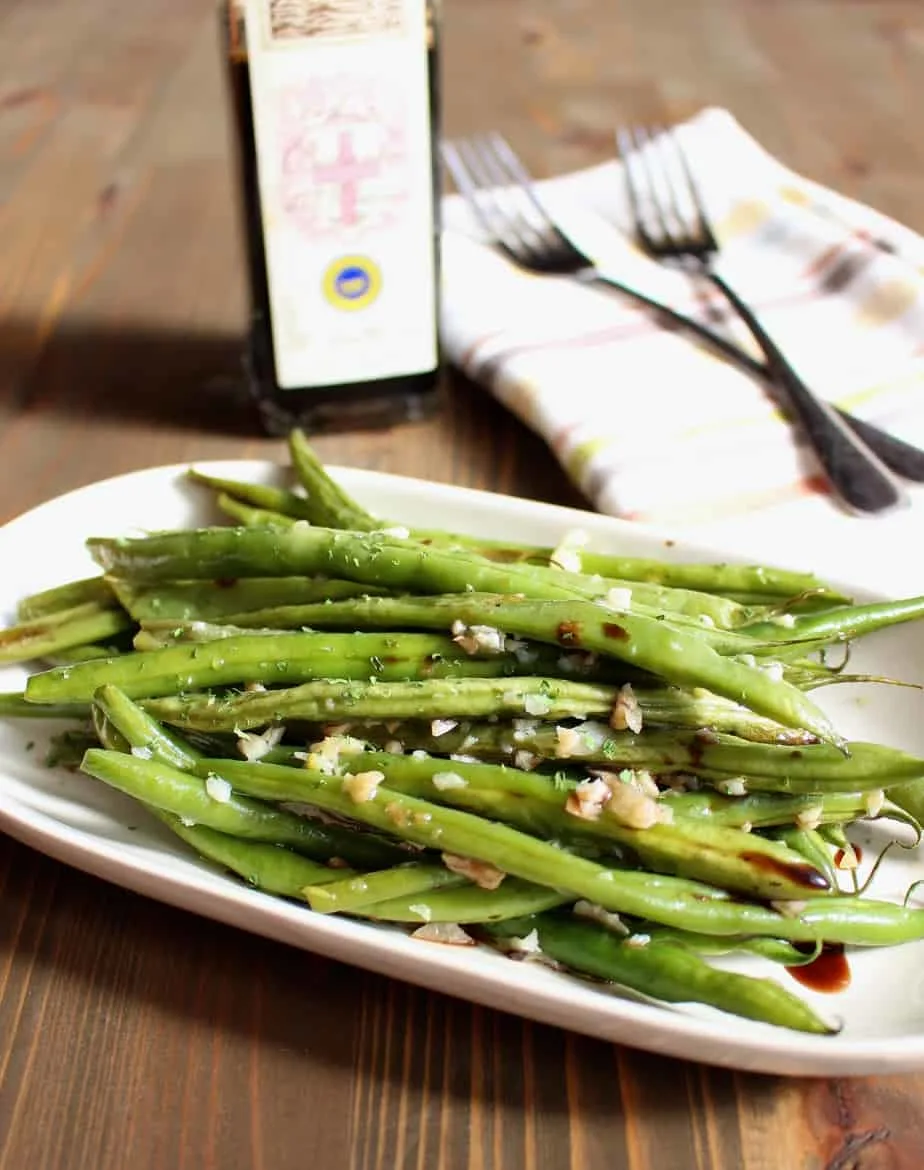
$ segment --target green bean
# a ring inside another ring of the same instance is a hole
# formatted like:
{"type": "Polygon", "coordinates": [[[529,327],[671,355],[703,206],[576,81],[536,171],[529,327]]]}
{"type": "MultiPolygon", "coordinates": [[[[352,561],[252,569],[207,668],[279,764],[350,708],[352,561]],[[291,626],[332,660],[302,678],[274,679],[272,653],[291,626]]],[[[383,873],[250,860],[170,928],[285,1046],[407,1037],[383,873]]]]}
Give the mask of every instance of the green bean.
{"type": "Polygon", "coordinates": [[[345,877],[325,884],[318,889],[315,882],[308,883],[302,893],[313,909],[321,913],[366,913],[378,903],[384,903],[449,887],[469,884],[465,878],[449,870],[445,865],[420,862],[413,862],[384,870],[345,877]]]}
{"type": "MultiPolygon", "coordinates": [[[[277,572],[333,570],[352,579],[370,577],[386,585],[406,585],[415,579],[418,588],[437,592],[486,587],[486,575],[497,574],[492,566],[483,567],[463,554],[417,549],[403,541],[364,537],[297,526],[282,532],[253,529],[200,530],[194,537],[187,533],[164,534],[139,540],[90,540],[89,545],[103,567],[159,577],[262,574],[270,561],[277,572]]],[[[823,740],[842,743],[825,714],[808,698],[786,681],[772,681],[764,672],[719,654],[701,637],[637,614],[608,614],[598,605],[578,601],[537,603],[498,599],[489,605],[479,600],[474,611],[467,610],[464,595],[455,607],[456,619],[471,623],[485,623],[522,637],[604,653],[663,676],[668,682],[703,687],[787,726],[803,728],[823,740]]],[[[509,568],[502,571],[505,592],[517,592],[509,568]]],[[[496,575],[490,586],[499,587],[496,575]]]]}
{"type": "MultiPolygon", "coordinates": [[[[617,662],[578,652],[568,653],[546,645],[515,644],[513,649],[495,651],[489,647],[464,651],[453,638],[452,647],[455,657],[427,662],[424,674],[428,677],[450,677],[541,676],[570,678],[586,681],[617,683],[650,681],[651,676],[617,662]]],[[[135,649],[148,651],[186,643],[205,643],[233,637],[277,637],[280,631],[273,629],[253,628],[199,621],[181,623],[157,620],[144,622],[134,639],[135,649]]],[[[725,710],[727,722],[746,726],[746,714],[732,716],[731,712],[743,712],[741,708],[711,696],[709,702],[701,701],[702,712],[725,710]]],[[[796,733],[751,715],[755,727],[766,733],[774,726],[779,736],[795,736],[801,742],[806,742],[804,733],[796,733]]],[[[683,701],[666,698],[660,705],[667,709],[684,707],[683,701]]],[[[406,636],[403,632],[385,635],[402,646],[406,636]]],[[[400,659],[392,647],[391,659],[394,666],[400,659]]],[[[686,714],[684,725],[689,725],[694,716],[686,714]]],[[[415,669],[409,672],[411,676],[421,672],[415,669]]],[[[302,629],[302,633],[317,632],[302,629]]]]}
{"type": "Polygon", "coordinates": [[[360,507],[330,476],[310,446],[303,432],[295,428],[288,436],[288,445],[294,471],[307,494],[310,512],[307,518],[316,524],[337,528],[360,530],[378,529],[382,526],[381,522],[360,507]]]}
{"type": "MultiPolygon", "coordinates": [[[[847,597],[811,574],[783,570],[766,566],[727,563],[671,562],[648,558],[627,557],[581,549],[579,553],[582,572],[612,578],[646,581],[704,592],[727,594],[739,592],[750,602],[751,596],[788,599],[810,592],[824,596],[833,602],[849,601],[847,597]]],[[[550,557],[554,549],[540,550],[550,557]]]]}
{"type": "Polygon", "coordinates": [[[199,825],[188,825],[180,818],[162,810],[152,809],[153,813],[179,837],[204,858],[240,876],[252,887],[267,893],[304,901],[303,890],[307,887],[322,889],[324,883],[349,879],[352,871],[342,868],[334,868],[312,861],[282,846],[246,840],[199,825]]]}
{"type": "MultiPolygon", "coordinates": [[[[766,792],[758,792],[743,796],[726,796],[713,791],[702,790],[693,792],[677,791],[664,793],[662,799],[668,802],[677,817],[704,819],[721,825],[761,827],[783,826],[804,821],[837,824],[871,816],[870,810],[880,805],[881,792],[876,790],[861,792],[835,792],[822,794],[788,795],[766,792]]],[[[882,800],[878,816],[901,820],[916,828],[916,822],[889,800],[882,800]]]]}
{"type": "MultiPolygon", "coordinates": [[[[727,593],[738,590],[745,594],[763,593],[773,599],[794,597],[810,593],[826,596],[831,601],[849,600],[813,575],[753,565],[684,563],[600,553],[581,548],[579,552],[583,574],[710,593],[727,593]]],[[[306,518],[328,527],[367,530],[381,529],[386,523],[367,512],[339,485],[332,479],[314,453],[302,432],[294,432],[288,441],[297,473],[311,500],[323,502],[323,509],[306,518]]],[[[553,548],[515,545],[441,530],[413,529],[411,535],[422,543],[434,543],[441,547],[466,547],[486,558],[509,563],[519,561],[549,564],[557,550],[553,548]]],[[[224,480],[225,490],[233,492],[233,484],[224,480]]],[[[282,507],[272,505],[274,511],[287,511],[282,507]]]]}
{"type": "Polygon", "coordinates": [[[920,824],[924,824],[924,776],[907,783],[892,787],[889,791],[889,798],[902,810],[920,824]]]}
{"type": "Polygon", "coordinates": [[[199,765],[228,780],[239,791],[270,801],[297,801],[355,819],[419,846],[430,847],[484,861],[513,876],[583,898],[613,911],[712,935],[764,935],[800,942],[830,941],[879,946],[924,937],[924,911],[868,900],[836,896],[792,902],[787,914],[739,899],[713,886],[676,877],[602,866],[510,828],[473,815],[400,794],[380,784],[366,800],[355,801],[343,790],[343,778],[271,764],[208,760],[199,765]]]}
{"type": "Polygon", "coordinates": [[[22,692],[2,692],[0,696],[0,717],[52,719],[85,719],[89,717],[90,709],[88,703],[64,703],[39,706],[26,700],[22,692]]]}
{"type": "Polygon", "coordinates": [[[284,514],[250,506],[224,493],[220,493],[216,499],[216,504],[221,511],[237,523],[247,526],[284,528],[293,526],[297,521],[292,517],[284,514]]]}
{"type": "Polygon", "coordinates": [[[815,829],[795,826],[770,830],[767,835],[772,839],[779,842],[795,853],[803,857],[815,870],[824,875],[831,889],[839,889],[838,876],[831,853],[820,833],[815,829]]]}
{"type": "Polygon", "coordinates": [[[178,726],[204,730],[246,729],[293,720],[313,721],[357,717],[400,719],[412,715],[433,719],[493,715],[523,715],[532,703],[541,704],[544,712],[556,719],[608,712],[618,697],[617,687],[542,678],[477,678],[457,677],[407,681],[344,682],[340,679],[311,681],[290,688],[235,694],[220,698],[213,695],[193,694],[153,698],[144,705],[154,716],[178,726]]]}
{"type": "MultiPolygon", "coordinates": [[[[371,591],[364,587],[366,596],[355,595],[333,603],[323,598],[321,602],[278,606],[232,614],[225,620],[239,626],[287,629],[307,627],[339,629],[389,628],[447,629],[457,620],[460,608],[476,626],[476,608],[481,603],[488,608],[499,600],[497,595],[468,592],[463,595],[421,596],[367,596],[371,591]]],[[[667,616],[672,624],[683,621],[685,629],[692,629],[699,633],[721,653],[780,651],[777,642],[760,643],[731,631],[714,630],[684,618],[682,614],[671,613],[667,616]]],[[[630,611],[661,622],[662,614],[659,608],[635,602],[630,611]]],[[[803,644],[799,642],[799,654],[804,652],[803,644]]],[[[605,612],[613,612],[599,602],[605,612]]]]}
{"type": "Polygon", "coordinates": [[[103,577],[98,576],[69,582],[27,596],[18,603],[16,612],[18,621],[24,623],[72,609],[87,604],[111,605],[113,601],[112,593],[103,577]]]}
{"type": "Polygon", "coordinates": [[[327,861],[336,857],[359,867],[380,867],[403,859],[401,852],[388,843],[339,826],[325,825],[232,793],[225,799],[217,799],[209,794],[208,779],[172,768],[156,760],[100,749],[89,749],[83,758],[82,771],[143,802],[190,821],[236,837],[278,845],[286,845],[318,861],[327,861]]]}
{"type": "MultiPolygon", "coordinates": [[[[849,757],[826,743],[795,746],[750,742],[720,733],[645,728],[640,734],[613,730],[601,722],[587,721],[567,730],[538,720],[522,719],[511,726],[469,721],[435,738],[430,731],[412,722],[401,722],[390,734],[407,748],[420,747],[440,752],[509,757],[519,751],[564,764],[643,769],[662,776],[691,774],[717,783],[733,782],[740,796],[765,791],[795,795],[869,792],[898,785],[924,777],[924,760],[883,745],[851,740],[849,757]]],[[[364,724],[354,728],[361,738],[367,734],[364,724]]]]}
{"type": "Polygon", "coordinates": [[[194,468],[189,468],[186,473],[188,478],[195,483],[208,487],[217,493],[223,493],[261,510],[283,514],[298,519],[312,520],[312,507],[305,497],[272,485],[244,482],[217,476],[202,472],[194,468]]]}
{"type": "MultiPolygon", "coordinates": [[[[700,690],[689,691],[674,687],[657,687],[635,680],[634,695],[645,727],[651,729],[656,726],[725,732],[744,740],[782,745],[805,745],[815,742],[814,737],[801,730],[785,728],[771,720],[755,715],[739,705],[700,690]]],[[[428,725],[414,721],[405,722],[396,730],[391,719],[387,730],[380,725],[365,724],[363,734],[373,741],[405,739],[408,746],[446,753],[464,751],[474,754],[510,755],[520,740],[519,728],[507,723],[475,724],[462,723],[450,732],[450,738],[439,744],[435,743],[428,725]]],[[[544,657],[540,663],[531,662],[528,669],[521,669],[522,675],[542,674],[535,666],[551,666],[554,676],[563,673],[544,657]]],[[[579,672],[584,679],[606,679],[607,673],[592,665],[588,673],[579,672]]],[[[557,751],[557,740],[549,745],[557,751]]]]}
{"type": "Polygon", "coordinates": [[[336,683],[327,680],[383,680],[429,679],[460,674],[494,676],[517,669],[515,656],[493,655],[477,658],[465,654],[450,638],[427,634],[412,635],[289,633],[269,637],[253,634],[202,644],[184,644],[48,670],[31,676],[24,691],[29,702],[80,702],[91,698],[98,686],[108,683],[119,686],[132,697],[167,696],[207,687],[259,681],[269,684],[298,683],[311,679],[336,690],[336,683]]]}
{"type": "Polygon", "coordinates": [[[484,925],[551,909],[571,900],[569,896],[535,884],[508,877],[498,889],[490,890],[466,884],[377,903],[361,913],[365,916],[381,921],[398,922],[419,925],[429,923],[475,924],[484,925]]]}
{"type": "Polygon", "coordinates": [[[510,937],[512,931],[537,932],[540,948],[548,957],[576,971],[624,986],[664,1002],[698,1002],[754,1020],[811,1033],[830,1034],[837,1030],[819,1018],[811,1008],[775,982],[715,969],[686,947],[665,941],[640,942],[637,935],[624,940],[598,925],[563,914],[545,914],[488,930],[497,937],[510,937]]]}
{"type": "Polygon", "coordinates": [[[138,706],[120,689],[111,685],[104,685],[95,692],[93,702],[94,716],[98,711],[124,738],[130,752],[145,753],[147,757],[181,770],[192,770],[201,758],[201,754],[174,732],[163,727],[138,706]]]}
{"type": "MultiPolygon", "coordinates": [[[[215,621],[233,614],[246,614],[250,611],[292,605],[302,605],[381,593],[375,586],[321,577],[298,577],[219,579],[215,581],[166,581],[151,585],[140,584],[120,577],[113,576],[105,578],[122,605],[137,620],[215,621]]],[[[308,623],[297,623],[299,628],[308,623]]]]}
{"type": "Polygon", "coordinates": [[[30,619],[17,625],[0,630],[0,664],[21,662],[48,656],[65,649],[112,636],[131,626],[131,619],[120,609],[111,604],[106,606],[93,601],[69,609],[30,619]]]}
{"type": "Polygon", "coordinates": [[[816,613],[794,616],[785,621],[781,618],[771,619],[742,627],[739,632],[749,635],[759,640],[774,640],[795,641],[824,639],[829,642],[852,640],[884,628],[921,618],[924,614],[924,595],[912,598],[829,609],[816,613]]]}
{"type": "Polygon", "coordinates": [[[108,643],[88,643],[77,646],[62,648],[43,656],[43,662],[49,666],[71,666],[80,662],[112,658],[127,652],[131,649],[131,640],[124,644],[120,644],[120,640],[116,639],[108,643]]]}
{"type": "MultiPolygon", "coordinates": [[[[306,886],[320,887],[324,882],[347,881],[357,872],[340,867],[336,869],[309,860],[283,846],[244,839],[197,824],[145,802],[144,807],[203,857],[243,877],[249,885],[266,892],[303,900],[302,891],[306,886]]],[[[185,771],[194,766],[200,757],[191,747],[161,727],[114,687],[106,687],[96,694],[93,707],[93,724],[100,742],[108,749],[125,753],[144,752],[143,756],[185,771]]]]}
{"type": "Polygon", "coordinates": [[[667,942],[688,947],[702,955],[725,955],[735,953],[749,953],[772,962],[789,967],[806,966],[816,959],[821,950],[821,943],[808,949],[784,940],[765,937],[740,937],[712,938],[702,934],[643,923],[638,926],[638,932],[642,932],[654,943],[667,942]]]}
{"type": "Polygon", "coordinates": [[[460,808],[546,838],[570,843],[571,838],[616,842],[630,851],[649,870],[699,880],[765,900],[821,896],[830,892],[825,878],[796,852],[735,829],[693,822],[657,823],[634,829],[604,808],[596,819],[588,820],[568,812],[567,800],[577,785],[560,786],[546,776],[485,764],[417,758],[380,753],[355,753],[347,758],[351,772],[380,772],[388,788],[421,799],[460,808]],[[452,785],[438,786],[439,778],[452,779],[452,785]]]}

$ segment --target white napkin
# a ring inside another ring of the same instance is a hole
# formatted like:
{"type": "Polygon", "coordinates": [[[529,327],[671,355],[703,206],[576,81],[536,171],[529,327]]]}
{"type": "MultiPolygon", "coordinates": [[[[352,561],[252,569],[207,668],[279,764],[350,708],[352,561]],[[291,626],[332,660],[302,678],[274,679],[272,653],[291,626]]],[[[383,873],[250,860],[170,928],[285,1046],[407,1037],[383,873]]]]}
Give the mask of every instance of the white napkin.
{"type": "MultiPolygon", "coordinates": [[[[519,270],[483,242],[461,199],[452,196],[445,203],[443,335],[448,357],[546,439],[566,470],[599,510],[733,548],[743,555],[786,561],[894,589],[924,586],[917,541],[924,528],[924,489],[911,489],[912,506],[885,517],[859,518],[846,514],[828,493],[814,458],[780,414],[760,381],[711,353],[685,332],[664,330],[654,316],[618,293],[562,277],[537,277],[519,270]]],[[[817,393],[906,439],[924,446],[924,239],[880,214],[796,175],[765,152],[725,110],[707,110],[678,129],[722,248],[721,272],[755,310],[795,367],[817,393]]],[[[687,276],[646,259],[630,244],[631,222],[618,161],[540,183],[541,196],[550,212],[609,274],[693,317],[719,313],[718,328],[748,346],[750,340],[717,293],[687,276]]]]}

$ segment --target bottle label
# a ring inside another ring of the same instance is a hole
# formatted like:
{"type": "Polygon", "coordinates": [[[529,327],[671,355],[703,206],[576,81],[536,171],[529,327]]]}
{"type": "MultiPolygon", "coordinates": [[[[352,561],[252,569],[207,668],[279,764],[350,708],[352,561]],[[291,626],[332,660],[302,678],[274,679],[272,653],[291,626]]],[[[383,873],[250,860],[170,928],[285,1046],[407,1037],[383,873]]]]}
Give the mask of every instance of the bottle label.
{"type": "Polygon", "coordinates": [[[244,0],[254,132],[277,382],[282,389],[355,383],[433,370],[437,358],[431,118],[428,76],[427,0],[244,0]]]}

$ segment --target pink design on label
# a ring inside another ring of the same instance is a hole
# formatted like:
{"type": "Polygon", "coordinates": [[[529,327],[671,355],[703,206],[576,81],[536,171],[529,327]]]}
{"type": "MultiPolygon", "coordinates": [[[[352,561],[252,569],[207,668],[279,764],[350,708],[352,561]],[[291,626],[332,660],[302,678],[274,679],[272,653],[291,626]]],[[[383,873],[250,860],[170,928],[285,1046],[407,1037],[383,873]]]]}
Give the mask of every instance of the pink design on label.
{"type": "Polygon", "coordinates": [[[403,93],[392,85],[358,75],[342,74],[318,77],[283,89],[279,94],[280,128],[280,178],[282,210],[302,231],[313,236],[346,232],[352,236],[396,225],[402,217],[410,186],[403,93]]]}

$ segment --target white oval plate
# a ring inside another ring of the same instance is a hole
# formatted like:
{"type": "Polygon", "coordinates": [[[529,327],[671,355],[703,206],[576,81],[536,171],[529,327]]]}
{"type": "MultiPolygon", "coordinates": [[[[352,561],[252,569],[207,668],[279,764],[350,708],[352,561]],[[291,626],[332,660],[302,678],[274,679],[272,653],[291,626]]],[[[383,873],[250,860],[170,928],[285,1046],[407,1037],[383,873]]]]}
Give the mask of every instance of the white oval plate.
{"type": "MultiPolygon", "coordinates": [[[[761,1072],[800,1075],[892,1073],[924,1066],[924,943],[851,954],[852,985],[834,997],[805,991],[777,968],[757,960],[733,960],[731,966],[778,979],[803,995],[822,1013],[844,1021],[839,1035],[827,1037],[803,1036],[698,1007],[663,1007],[633,1000],[534,964],[511,961],[487,949],[449,947],[413,940],[399,930],[314,914],[307,908],[256,892],[194,857],[133,802],[92,779],[44,767],[45,746],[55,727],[38,720],[0,720],[0,826],[13,836],[62,861],[140,893],[280,941],[500,1009],[655,1052],[761,1072]]],[[[0,529],[0,622],[10,623],[19,597],[95,570],[82,545],[86,536],[129,534],[210,523],[206,494],[183,481],[183,466],[149,469],[99,483],[48,502],[0,529]]],[[[591,514],[480,492],[356,470],[334,470],[345,486],[380,515],[411,525],[438,527],[526,543],[556,544],[567,530],[583,528],[598,549],[679,559],[734,559],[733,550],[706,550],[671,542],[638,526],[591,514]]],[[[848,736],[884,741],[924,755],[924,697],[918,690],[851,685],[821,692],[825,705],[848,736]]],[[[851,667],[924,682],[924,622],[871,636],[856,649],[851,667]]],[[[919,851],[895,852],[884,862],[873,893],[900,900],[911,881],[924,876],[919,851]]],[[[215,474],[257,481],[275,481],[281,473],[263,462],[231,462],[206,465],[215,474]]],[[[26,674],[18,668],[0,669],[0,690],[20,689],[26,674]]]]}

